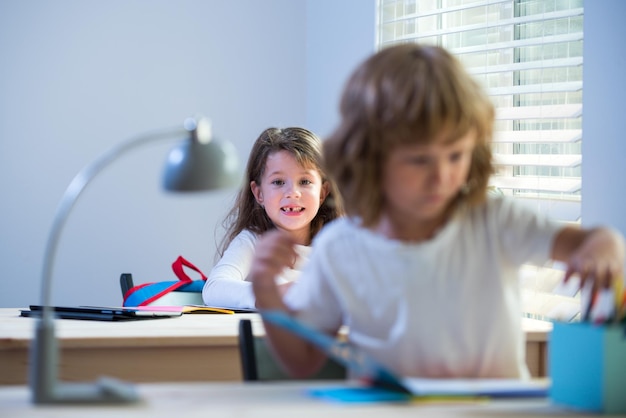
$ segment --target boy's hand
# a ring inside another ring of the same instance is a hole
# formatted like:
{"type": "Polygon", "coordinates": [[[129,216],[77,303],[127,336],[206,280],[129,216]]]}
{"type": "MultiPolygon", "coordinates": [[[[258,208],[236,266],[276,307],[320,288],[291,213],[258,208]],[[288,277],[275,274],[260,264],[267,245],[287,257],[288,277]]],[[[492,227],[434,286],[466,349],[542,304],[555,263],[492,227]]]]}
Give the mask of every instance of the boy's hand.
{"type": "Polygon", "coordinates": [[[593,293],[600,288],[607,288],[611,286],[614,280],[623,276],[624,261],[625,256],[624,243],[623,237],[618,233],[606,228],[597,228],[589,231],[580,244],[571,255],[567,261],[567,269],[564,280],[568,280],[572,275],[577,274],[580,278],[582,287],[584,283],[590,280],[593,281],[593,293]]]}
{"type": "Polygon", "coordinates": [[[278,230],[272,230],[262,235],[258,240],[255,251],[255,256],[252,263],[250,274],[250,279],[253,284],[253,289],[255,294],[257,307],[262,308],[276,307],[277,299],[281,299],[282,294],[275,282],[275,278],[280,275],[285,267],[293,266],[294,262],[297,258],[297,254],[295,250],[293,241],[284,233],[278,230]]]}
{"type": "Polygon", "coordinates": [[[283,296],[285,295],[294,282],[287,282],[277,285],[278,287],[279,293],[283,296]]]}

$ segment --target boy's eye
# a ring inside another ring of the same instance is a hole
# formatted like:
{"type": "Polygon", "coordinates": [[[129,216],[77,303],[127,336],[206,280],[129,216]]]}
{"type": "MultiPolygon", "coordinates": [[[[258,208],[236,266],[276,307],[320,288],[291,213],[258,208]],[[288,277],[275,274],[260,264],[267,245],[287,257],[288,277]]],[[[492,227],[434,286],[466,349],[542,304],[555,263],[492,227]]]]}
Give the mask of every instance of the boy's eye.
{"type": "Polygon", "coordinates": [[[462,155],[462,153],[460,152],[455,152],[451,154],[450,153],[449,159],[450,161],[455,162],[459,161],[461,159],[462,155]]]}
{"type": "Polygon", "coordinates": [[[415,156],[411,158],[411,162],[414,164],[421,165],[427,164],[430,160],[427,156],[415,156]]]}

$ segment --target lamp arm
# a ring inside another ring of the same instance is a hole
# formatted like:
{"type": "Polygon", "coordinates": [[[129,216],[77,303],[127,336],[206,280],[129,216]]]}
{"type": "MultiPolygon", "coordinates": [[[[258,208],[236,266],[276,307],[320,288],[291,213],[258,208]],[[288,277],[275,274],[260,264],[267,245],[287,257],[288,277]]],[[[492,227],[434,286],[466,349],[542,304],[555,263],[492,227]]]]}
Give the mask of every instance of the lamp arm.
{"type": "Polygon", "coordinates": [[[101,380],[94,384],[67,384],[57,381],[58,359],[58,350],[54,328],[53,312],[51,304],[52,274],[56,252],[62,230],[71,211],[80,195],[93,178],[112,162],[130,150],[141,146],[147,143],[170,138],[175,135],[186,134],[195,129],[195,125],[189,129],[169,129],[135,137],[123,142],[84,167],[74,178],[65,191],[55,214],[45,250],[42,271],[42,291],[41,298],[43,307],[42,318],[36,325],[35,339],[31,348],[30,381],[34,403],[109,403],[132,402],[137,400],[137,396],[131,387],[109,378],[101,380]]]}
{"type": "Polygon", "coordinates": [[[135,137],[117,145],[86,166],[77,173],[67,188],[57,208],[48,239],[44,256],[42,272],[42,291],[41,298],[44,309],[43,317],[51,316],[51,310],[46,310],[51,304],[52,274],[58,244],[62,231],[71,211],[79,197],[86,187],[102,170],[119,157],[132,149],[137,148],[147,143],[170,138],[176,135],[188,133],[186,129],[176,128],[135,137]]]}

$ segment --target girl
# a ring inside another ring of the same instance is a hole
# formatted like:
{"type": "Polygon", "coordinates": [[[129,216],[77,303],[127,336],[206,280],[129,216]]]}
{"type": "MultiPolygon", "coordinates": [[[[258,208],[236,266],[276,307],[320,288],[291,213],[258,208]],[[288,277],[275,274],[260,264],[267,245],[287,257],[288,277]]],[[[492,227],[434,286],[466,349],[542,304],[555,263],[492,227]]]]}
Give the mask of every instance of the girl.
{"type": "MultiPolygon", "coordinates": [[[[324,145],[324,157],[330,176],[337,181],[348,216],[325,228],[316,240],[309,264],[283,299],[272,279],[294,255],[293,240],[282,234],[268,234],[259,242],[251,273],[258,308],[285,310],[316,329],[334,335],[342,324],[348,325],[350,342],[362,349],[398,375],[427,377],[504,378],[527,378],[517,270],[525,262],[544,263],[551,259],[567,263],[566,279],[575,274],[601,288],[622,274],[624,259],[624,237],[607,228],[582,229],[553,222],[508,198],[486,194],[492,167],[490,145],[495,110],[485,94],[450,53],[439,47],[405,44],[381,50],[365,61],[350,77],[341,100],[341,123],[324,145]]],[[[267,335],[278,356],[294,375],[303,377],[314,371],[323,360],[323,354],[293,335],[265,323],[267,335]]]]}
{"type": "Polygon", "coordinates": [[[292,127],[283,129],[271,128],[264,130],[254,144],[247,165],[247,182],[240,190],[234,206],[225,220],[229,225],[219,251],[221,258],[211,271],[203,289],[203,300],[206,305],[239,308],[255,308],[255,303],[251,285],[247,280],[258,236],[271,229],[283,231],[295,245],[295,251],[289,263],[277,275],[278,288],[282,294],[298,276],[301,266],[307,261],[312,239],[322,227],[340,214],[340,208],[335,187],[327,178],[321,167],[321,142],[317,136],[304,128],[292,127]]]}

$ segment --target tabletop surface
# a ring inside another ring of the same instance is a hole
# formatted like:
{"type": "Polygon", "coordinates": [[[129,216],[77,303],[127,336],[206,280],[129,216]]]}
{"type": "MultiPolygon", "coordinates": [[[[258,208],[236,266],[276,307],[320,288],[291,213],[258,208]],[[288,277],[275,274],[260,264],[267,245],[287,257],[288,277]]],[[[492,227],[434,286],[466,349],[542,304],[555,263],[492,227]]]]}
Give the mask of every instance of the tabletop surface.
{"type": "MultiPolygon", "coordinates": [[[[221,418],[240,417],[304,418],[325,416],[332,417],[372,417],[383,418],[424,416],[429,417],[539,417],[570,416],[575,412],[554,405],[546,398],[447,401],[443,400],[418,400],[411,402],[342,402],[326,400],[310,395],[311,389],[337,387],[337,382],[300,382],[274,383],[214,383],[142,384],[135,387],[142,399],[137,403],[128,405],[94,406],[71,405],[35,406],[30,403],[30,394],[26,386],[11,386],[0,388],[0,416],[13,418],[28,417],[96,418],[101,417],[122,416],[126,418],[141,417],[183,417],[187,418],[202,417],[217,417],[221,418]]],[[[594,415],[578,414],[582,417],[594,415]]]]}
{"type": "MultiPolygon", "coordinates": [[[[80,347],[94,345],[100,347],[132,344],[133,346],[150,345],[156,343],[160,345],[183,345],[187,346],[213,344],[236,344],[239,320],[245,318],[251,319],[255,333],[263,333],[262,323],[258,314],[204,314],[185,314],[180,317],[126,321],[101,321],[60,319],[55,321],[56,337],[62,340],[65,347],[80,347]]],[[[0,308],[0,349],[5,348],[27,347],[34,334],[34,329],[37,319],[21,317],[19,308],[0,308]]]]}

